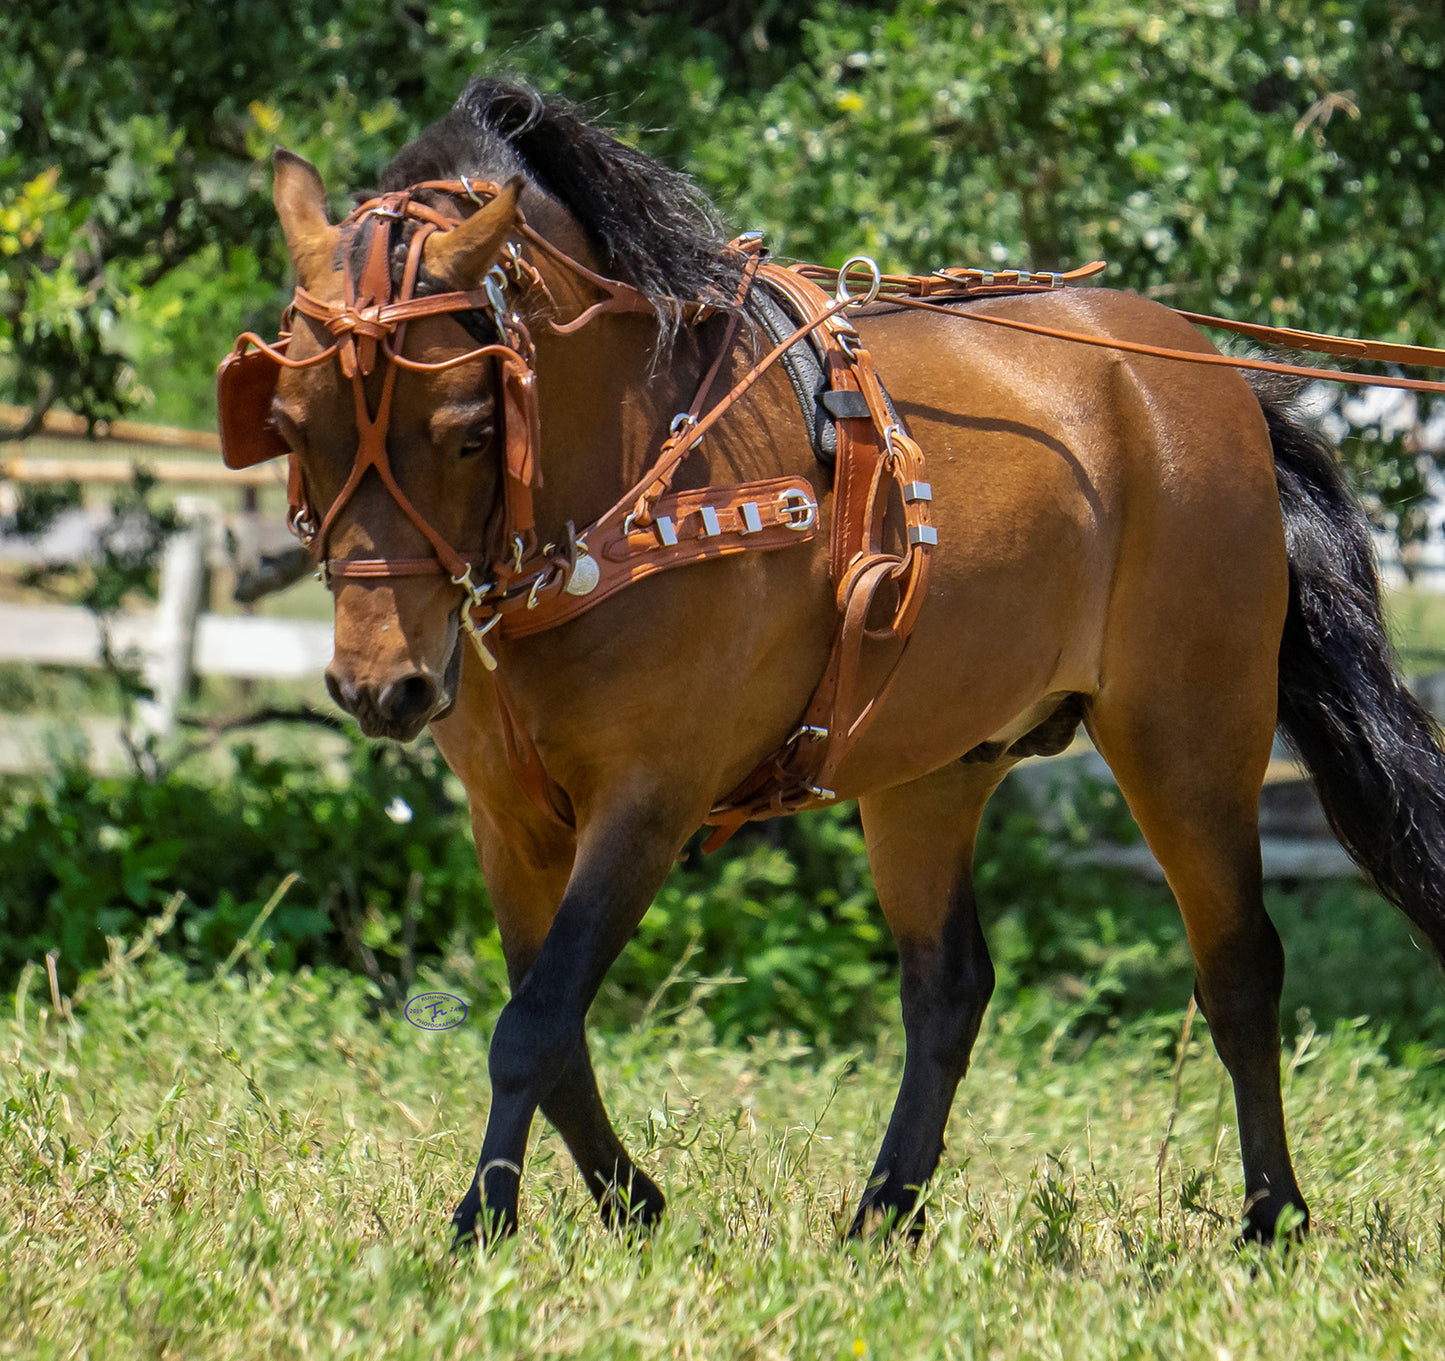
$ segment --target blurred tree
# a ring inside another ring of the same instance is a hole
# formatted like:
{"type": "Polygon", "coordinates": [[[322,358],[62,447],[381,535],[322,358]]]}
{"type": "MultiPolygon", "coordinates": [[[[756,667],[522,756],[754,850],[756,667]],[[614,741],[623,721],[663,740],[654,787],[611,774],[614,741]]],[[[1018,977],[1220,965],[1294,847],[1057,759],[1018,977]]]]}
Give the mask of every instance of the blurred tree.
{"type": "Polygon", "coordinates": [[[744,82],[775,79],[792,62],[806,5],[700,0],[680,4],[651,0],[581,11],[557,0],[501,0],[481,8],[326,0],[79,0],[61,10],[39,0],[19,0],[0,16],[0,398],[28,411],[0,437],[24,438],[55,402],[99,420],[158,398],[162,416],[206,420],[211,367],[228,331],[273,320],[286,267],[270,210],[267,153],[283,139],[317,163],[334,192],[366,184],[409,134],[444,111],[473,69],[498,65],[519,70],[574,97],[621,105],[624,117],[665,125],[676,83],[635,77],[655,60],[729,70],[744,82]],[[173,364],[184,396],[147,392],[135,375],[164,378],[173,364]]]}
{"type": "MultiPolygon", "coordinates": [[[[473,69],[513,70],[588,104],[649,150],[692,170],[741,226],[765,228],[776,249],[830,261],[864,248],[892,267],[1007,261],[1042,268],[1108,257],[1112,282],[1185,306],[1255,319],[1427,343],[1437,341],[1445,200],[1445,13],[1404,0],[1183,0],[1167,18],[1136,0],[899,0],[891,6],[773,0],[634,0],[582,8],[556,0],[491,0],[484,6],[289,0],[77,2],[64,8],[22,0],[0,14],[0,397],[30,413],[0,435],[24,436],[55,401],[97,420],[148,402],[162,419],[208,422],[212,363],[236,329],[274,325],[287,269],[268,203],[267,152],[282,141],[316,161],[334,193],[365,186],[408,134],[444,110],[473,69]]],[[[1351,453],[1392,523],[1406,536],[1420,529],[1425,484],[1408,434],[1356,442],[1351,453]]]]}

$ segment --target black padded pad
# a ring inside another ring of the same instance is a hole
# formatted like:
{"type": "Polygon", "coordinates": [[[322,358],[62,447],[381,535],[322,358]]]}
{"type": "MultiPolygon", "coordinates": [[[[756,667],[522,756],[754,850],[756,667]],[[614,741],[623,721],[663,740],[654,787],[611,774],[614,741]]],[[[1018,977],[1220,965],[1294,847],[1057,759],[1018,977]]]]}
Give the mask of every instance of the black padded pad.
{"type": "MultiPolygon", "coordinates": [[[[860,392],[834,391],[828,385],[819,348],[812,334],[798,341],[786,351],[779,361],[793,388],[817,459],[831,469],[835,466],[837,451],[836,420],[868,418],[867,403],[860,392]]],[[[802,324],[788,307],[785,299],[773,293],[764,278],[758,278],[749,294],[746,309],[777,345],[802,324]]],[[[897,422],[897,414],[885,389],[884,396],[891,418],[897,422]]]]}

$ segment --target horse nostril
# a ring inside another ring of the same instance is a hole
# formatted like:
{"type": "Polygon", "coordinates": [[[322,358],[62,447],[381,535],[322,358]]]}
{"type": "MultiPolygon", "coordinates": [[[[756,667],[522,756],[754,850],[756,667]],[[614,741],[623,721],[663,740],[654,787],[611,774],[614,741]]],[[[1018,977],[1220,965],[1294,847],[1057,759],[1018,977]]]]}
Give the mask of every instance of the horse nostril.
{"type": "Polygon", "coordinates": [[[360,690],[355,684],[340,677],[328,667],[324,674],[325,685],[329,694],[338,707],[349,713],[355,714],[360,690]]]}
{"type": "Polygon", "coordinates": [[[432,676],[421,673],[413,673],[385,687],[379,698],[377,708],[383,719],[401,728],[429,715],[440,697],[440,687],[432,676]]]}

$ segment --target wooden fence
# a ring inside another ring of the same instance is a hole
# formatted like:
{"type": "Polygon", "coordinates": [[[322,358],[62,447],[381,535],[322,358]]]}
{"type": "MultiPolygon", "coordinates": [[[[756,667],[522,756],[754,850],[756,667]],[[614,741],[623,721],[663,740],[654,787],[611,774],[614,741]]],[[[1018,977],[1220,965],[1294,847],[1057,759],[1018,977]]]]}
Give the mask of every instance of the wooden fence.
{"type": "MultiPolygon", "coordinates": [[[[113,655],[137,658],[153,697],[139,716],[145,729],[160,735],[172,730],[179,704],[194,675],[273,680],[317,677],[331,656],[331,626],[320,622],[255,615],[210,613],[205,598],[209,567],[237,565],[227,545],[249,544],[253,556],[267,540],[290,542],[280,527],[259,519],[253,489],[284,484],[279,468],[262,467],[236,472],[221,467],[215,435],[118,421],[83,443],[84,421],[65,414],[51,414],[43,423],[44,453],[29,452],[41,439],[17,447],[26,452],[0,459],[0,483],[68,482],[102,486],[130,483],[138,463],[161,482],[210,490],[252,489],[239,511],[224,511],[216,499],[193,494],[176,498],[183,525],[167,542],[161,564],[158,603],[153,611],[120,614],[103,621],[81,607],[39,603],[0,603],[0,661],[83,667],[101,666],[107,645],[113,655]],[[117,446],[131,446],[124,457],[107,452],[117,446]]],[[[44,534],[30,538],[0,538],[0,562],[30,566],[81,561],[94,553],[110,522],[107,511],[81,508],[65,514],[44,534]]],[[[0,422],[18,414],[0,406],[0,422]]]]}

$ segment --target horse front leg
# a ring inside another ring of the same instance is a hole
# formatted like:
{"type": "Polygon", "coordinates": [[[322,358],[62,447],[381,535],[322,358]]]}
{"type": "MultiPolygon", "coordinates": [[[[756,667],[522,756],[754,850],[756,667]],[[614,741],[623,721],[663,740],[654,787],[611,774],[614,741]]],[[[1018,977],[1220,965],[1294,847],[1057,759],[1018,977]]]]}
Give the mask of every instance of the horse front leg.
{"type": "Polygon", "coordinates": [[[636,797],[604,806],[579,829],[577,855],[559,907],[532,962],[498,1019],[489,1053],[492,1101],[475,1177],[452,1218],[458,1242],[515,1232],[523,1162],[533,1116],[541,1106],[565,1138],[607,1218],[655,1218],[662,1208],[661,1192],[635,1170],[612,1130],[596,1088],[584,1034],[585,1016],[607,971],[642,918],[696,821],[693,810],[666,813],[673,801],[655,797],[636,797]]]}
{"type": "MultiPolygon", "coordinates": [[[[500,936],[512,993],[520,989],[537,957],[563,897],[576,850],[573,834],[529,817],[519,820],[511,809],[500,813],[480,803],[473,815],[474,834],[500,936]]],[[[585,1035],[569,1058],[561,1077],[540,1103],[541,1112],[563,1138],[602,1217],[609,1226],[646,1228],[662,1216],[666,1201],[654,1182],[635,1166],[613,1128],[601,1098],[585,1035]]]]}

